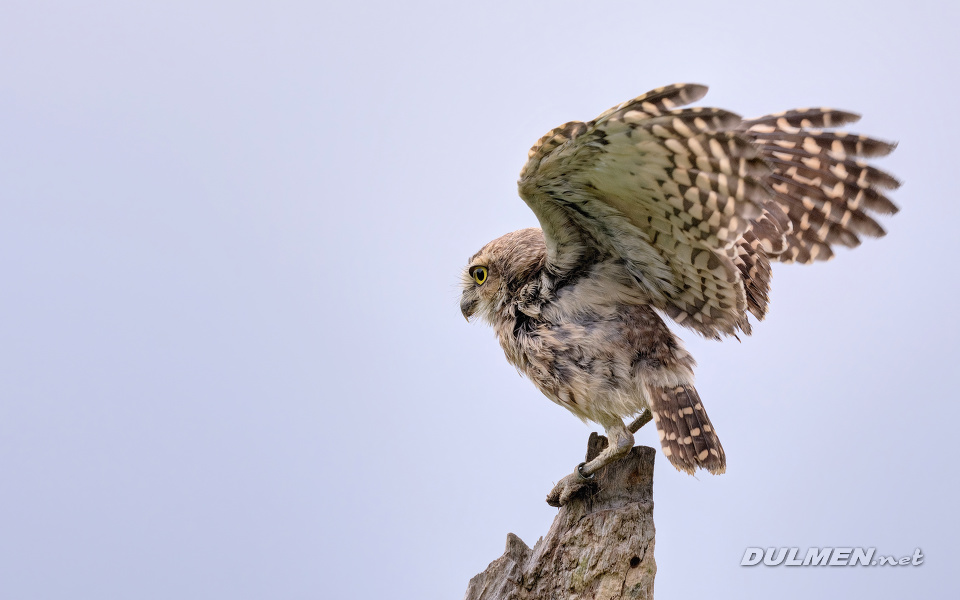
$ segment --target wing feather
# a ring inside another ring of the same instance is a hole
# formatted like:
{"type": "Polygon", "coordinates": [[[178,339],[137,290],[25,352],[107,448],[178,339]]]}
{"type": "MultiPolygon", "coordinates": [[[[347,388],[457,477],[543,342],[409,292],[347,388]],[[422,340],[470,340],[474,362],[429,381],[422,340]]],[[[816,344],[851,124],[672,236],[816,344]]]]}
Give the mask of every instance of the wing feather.
{"type": "Polygon", "coordinates": [[[782,230],[783,252],[768,253],[776,261],[806,263],[833,258],[832,245],[859,246],[861,236],[880,237],[886,233],[871,214],[894,214],[899,210],[881,190],[899,188],[900,182],[891,175],[857,158],[884,156],[895,148],[896,144],[861,135],[838,131],[828,131],[820,128],[841,126],[859,120],[858,114],[827,108],[807,108],[782,112],[743,121],[738,129],[757,146],[761,154],[774,170],[768,181],[775,193],[774,200],[789,217],[790,227],[782,230]]]}
{"type": "Polygon", "coordinates": [[[807,262],[832,256],[831,244],[856,246],[861,235],[880,236],[884,231],[869,213],[893,213],[897,209],[880,190],[897,188],[897,179],[855,158],[888,154],[896,145],[873,138],[825,129],[856,121],[858,114],[823,108],[798,109],[747,120],[725,110],[707,107],[679,108],[704,96],[707,88],[696,84],[676,84],[655,90],[614,107],[589,122],[569,122],[545,134],[531,150],[519,180],[520,195],[539,218],[547,244],[547,270],[563,282],[598,260],[617,260],[635,279],[642,298],[680,323],[710,337],[750,330],[746,312],[761,320],[767,311],[771,260],[807,262]]]}

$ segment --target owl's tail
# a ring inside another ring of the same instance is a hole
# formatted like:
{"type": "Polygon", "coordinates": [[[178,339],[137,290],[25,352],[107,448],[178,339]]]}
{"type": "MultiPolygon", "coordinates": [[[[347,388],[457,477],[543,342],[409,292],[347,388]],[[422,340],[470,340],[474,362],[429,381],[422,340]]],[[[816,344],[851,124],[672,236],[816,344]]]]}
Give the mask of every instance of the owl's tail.
{"type": "Polygon", "coordinates": [[[725,454],[711,422],[702,405],[699,395],[692,385],[650,389],[650,409],[656,425],[664,454],[677,469],[692,475],[697,468],[705,469],[714,474],[722,474],[725,470],[725,454]]]}

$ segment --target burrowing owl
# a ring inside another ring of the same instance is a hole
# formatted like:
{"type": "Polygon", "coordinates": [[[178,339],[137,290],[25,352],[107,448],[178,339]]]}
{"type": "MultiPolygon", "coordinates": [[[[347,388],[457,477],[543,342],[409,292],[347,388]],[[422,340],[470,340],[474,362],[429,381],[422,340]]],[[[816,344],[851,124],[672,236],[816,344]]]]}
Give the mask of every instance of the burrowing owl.
{"type": "Polygon", "coordinates": [[[884,231],[871,215],[895,213],[897,208],[881,191],[898,187],[898,180],[856,158],[886,155],[895,145],[863,136],[828,129],[858,120],[856,114],[824,108],[798,109],[748,120],[716,107],[676,108],[704,97],[706,86],[683,84],[660,88],[608,110],[591,122],[570,122],[547,133],[532,148],[519,179],[519,194],[537,216],[542,229],[521,229],[490,242],[472,257],[463,274],[461,309],[466,318],[478,315],[493,326],[508,361],[529,377],[545,395],[580,418],[602,424],[611,443],[602,454],[561,480],[548,497],[550,504],[561,505],[595,472],[633,447],[633,434],[648,414],[656,424],[664,453],[676,468],[692,474],[699,467],[718,474],[725,470],[725,453],[693,383],[694,361],[660,315],[711,338],[750,332],[749,313],[761,321],[767,311],[771,261],[808,263],[833,257],[832,245],[858,246],[860,236],[882,237],[884,231]],[[629,427],[623,420],[640,415],[629,427]]]}

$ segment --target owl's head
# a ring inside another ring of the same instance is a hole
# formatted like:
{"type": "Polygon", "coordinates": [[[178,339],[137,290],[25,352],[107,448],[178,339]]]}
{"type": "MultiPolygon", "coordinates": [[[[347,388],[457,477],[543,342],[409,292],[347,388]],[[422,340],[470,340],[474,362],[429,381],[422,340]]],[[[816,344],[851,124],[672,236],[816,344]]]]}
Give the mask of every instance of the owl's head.
{"type": "Polygon", "coordinates": [[[529,228],[513,232],[491,241],[470,258],[462,276],[462,291],[460,306],[462,313],[468,320],[476,314],[491,324],[496,313],[509,307],[516,302],[518,290],[542,269],[546,258],[546,249],[543,234],[539,228],[529,228]]]}

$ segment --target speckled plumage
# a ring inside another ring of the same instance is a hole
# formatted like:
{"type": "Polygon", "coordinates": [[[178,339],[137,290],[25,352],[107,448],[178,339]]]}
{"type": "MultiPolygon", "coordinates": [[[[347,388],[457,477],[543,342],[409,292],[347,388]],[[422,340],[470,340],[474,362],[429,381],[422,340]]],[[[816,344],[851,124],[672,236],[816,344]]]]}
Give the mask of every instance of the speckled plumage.
{"type": "MultiPolygon", "coordinates": [[[[858,135],[823,129],[855,121],[856,114],[824,108],[802,109],[747,120],[715,107],[676,108],[703,97],[706,87],[688,84],[662,87],[610,109],[591,122],[570,122],[547,133],[531,150],[519,180],[520,195],[537,216],[542,229],[523,229],[492,241],[471,258],[464,273],[461,309],[467,318],[477,314],[492,325],[509,362],[526,374],[545,395],[577,416],[603,425],[612,441],[609,450],[583,468],[586,476],[629,449],[634,440],[622,421],[648,408],[656,422],[665,454],[676,468],[692,473],[699,467],[719,474],[726,468],[723,450],[693,384],[693,360],[659,314],[710,338],[751,331],[748,313],[759,320],[767,313],[772,262],[810,262],[832,258],[832,245],[857,246],[861,235],[880,237],[884,232],[872,215],[897,211],[881,191],[899,186],[895,178],[855,158],[887,154],[895,145],[858,135]],[[486,279],[473,278],[479,268],[486,279]]],[[[575,486],[576,472],[554,499],[563,502],[575,486]]]]}

